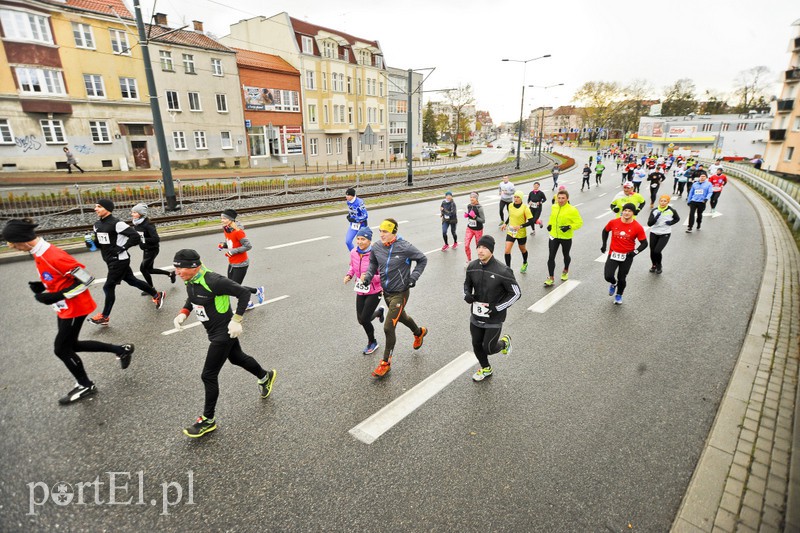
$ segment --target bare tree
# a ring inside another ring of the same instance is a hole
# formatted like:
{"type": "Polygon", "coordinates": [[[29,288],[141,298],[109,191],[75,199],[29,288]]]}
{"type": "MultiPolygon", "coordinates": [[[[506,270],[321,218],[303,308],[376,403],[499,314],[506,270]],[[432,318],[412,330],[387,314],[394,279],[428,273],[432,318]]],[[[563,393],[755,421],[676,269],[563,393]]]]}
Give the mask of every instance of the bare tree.
{"type": "Polygon", "coordinates": [[[676,81],[671,85],[664,88],[664,98],[662,104],[661,114],[667,116],[684,116],[697,111],[698,105],[696,97],[696,88],[694,83],[691,79],[683,78],[676,81]]]}
{"type": "Polygon", "coordinates": [[[457,88],[444,91],[444,95],[451,109],[451,116],[449,122],[449,133],[454,146],[453,151],[453,157],[457,152],[459,138],[462,133],[465,126],[465,118],[464,108],[474,102],[471,85],[468,84],[464,86],[460,85],[457,88]]]}
{"type": "Polygon", "coordinates": [[[741,71],[735,80],[735,93],[738,100],[733,110],[740,113],[746,113],[758,105],[760,99],[764,99],[765,92],[770,82],[769,78],[770,70],[764,65],[754,67],[744,71],[741,71]]]}
{"type": "Polygon", "coordinates": [[[712,90],[705,90],[703,94],[703,101],[699,103],[699,108],[698,112],[701,114],[725,114],[730,112],[730,106],[726,103],[727,98],[722,94],[712,90]]]}

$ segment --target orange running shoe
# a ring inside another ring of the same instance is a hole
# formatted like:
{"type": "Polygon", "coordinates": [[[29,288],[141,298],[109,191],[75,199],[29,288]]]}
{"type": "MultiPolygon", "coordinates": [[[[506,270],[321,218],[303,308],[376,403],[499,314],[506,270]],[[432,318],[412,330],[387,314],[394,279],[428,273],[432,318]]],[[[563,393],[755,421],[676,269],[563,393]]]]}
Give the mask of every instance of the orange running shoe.
{"type": "Polygon", "coordinates": [[[420,335],[418,336],[414,335],[413,349],[417,350],[422,347],[424,337],[427,335],[428,331],[426,327],[420,327],[420,335]]]}
{"type": "Polygon", "coordinates": [[[381,378],[387,374],[391,368],[391,362],[381,360],[378,366],[373,370],[372,375],[375,377],[381,378]]]}
{"type": "Polygon", "coordinates": [[[97,313],[94,317],[89,318],[87,321],[96,325],[101,326],[109,326],[109,317],[105,316],[101,313],[97,313]]]}

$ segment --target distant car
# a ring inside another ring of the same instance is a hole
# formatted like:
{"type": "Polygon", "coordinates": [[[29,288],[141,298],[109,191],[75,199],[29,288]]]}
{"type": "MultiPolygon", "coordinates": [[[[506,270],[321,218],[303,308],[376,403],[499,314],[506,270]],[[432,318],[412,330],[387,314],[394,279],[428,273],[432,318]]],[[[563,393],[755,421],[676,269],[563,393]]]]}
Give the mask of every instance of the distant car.
{"type": "Polygon", "coordinates": [[[498,144],[498,145],[495,146],[495,148],[502,148],[502,146],[498,144]]]}

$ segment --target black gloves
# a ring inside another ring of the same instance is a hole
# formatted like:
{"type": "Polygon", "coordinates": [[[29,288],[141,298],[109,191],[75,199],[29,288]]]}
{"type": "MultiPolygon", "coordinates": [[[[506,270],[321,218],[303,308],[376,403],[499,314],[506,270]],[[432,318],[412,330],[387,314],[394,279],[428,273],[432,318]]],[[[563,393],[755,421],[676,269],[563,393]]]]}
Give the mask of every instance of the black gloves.
{"type": "Polygon", "coordinates": [[[654,220],[656,220],[660,217],[661,213],[661,211],[657,209],[654,215],[654,220]]]}
{"type": "Polygon", "coordinates": [[[619,213],[620,211],[620,207],[616,205],[615,205],[611,208],[614,213],[619,213]]]}
{"type": "Polygon", "coordinates": [[[348,214],[346,217],[349,223],[350,221],[351,223],[355,221],[355,219],[351,216],[348,214]]]}
{"type": "Polygon", "coordinates": [[[465,294],[464,299],[468,304],[472,304],[475,300],[474,296],[471,294],[465,294]]]}
{"type": "Polygon", "coordinates": [[[552,227],[552,225],[548,224],[547,229],[547,231],[551,231],[552,227]]]}
{"type": "Polygon", "coordinates": [[[128,250],[123,246],[118,246],[117,249],[117,255],[120,255],[126,252],[128,250]]]}
{"type": "Polygon", "coordinates": [[[29,286],[32,291],[36,294],[43,293],[46,289],[44,285],[41,281],[35,281],[33,282],[29,282],[29,286]]]}
{"type": "Polygon", "coordinates": [[[571,226],[570,225],[566,225],[564,226],[560,226],[560,228],[559,228],[562,232],[566,232],[570,230],[571,228],[571,226]]]}
{"type": "Polygon", "coordinates": [[[64,296],[62,292],[51,293],[47,292],[43,292],[35,294],[35,299],[41,303],[48,305],[53,304],[64,299],[64,296]]]}
{"type": "Polygon", "coordinates": [[[606,249],[607,250],[605,245],[604,244],[601,248],[601,253],[606,253],[606,249]]]}
{"type": "Polygon", "coordinates": [[[416,281],[417,280],[411,279],[409,282],[409,288],[411,288],[415,287],[416,281]]]}

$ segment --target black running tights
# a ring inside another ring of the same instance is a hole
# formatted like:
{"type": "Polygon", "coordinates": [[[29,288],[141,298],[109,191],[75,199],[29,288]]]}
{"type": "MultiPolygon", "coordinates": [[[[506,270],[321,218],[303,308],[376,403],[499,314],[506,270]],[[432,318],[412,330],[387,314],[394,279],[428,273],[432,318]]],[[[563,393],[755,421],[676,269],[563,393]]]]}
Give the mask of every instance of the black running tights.
{"type": "Polygon", "coordinates": [[[488,356],[499,352],[503,348],[503,344],[499,340],[501,333],[501,327],[481,328],[470,322],[470,328],[473,350],[482,368],[490,367],[488,356]]]}
{"type": "Polygon", "coordinates": [[[652,265],[658,268],[662,268],[662,259],[663,255],[662,253],[670,238],[671,234],[657,234],[650,232],[650,256],[652,265]]]}
{"type": "Polygon", "coordinates": [[[376,342],[372,320],[377,317],[376,311],[380,301],[380,293],[374,294],[358,294],[356,297],[356,307],[357,319],[359,323],[364,329],[367,335],[369,343],[376,342]]]}
{"type": "Polygon", "coordinates": [[[549,240],[549,254],[547,264],[550,278],[554,276],[555,266],[555,260],[558,249],[560,245],[562,248],[564,259],[564,270],[568,270],[571,261],[570,252],[572,243],[572,239],[562,239],[554,238],[549,240]]]}
{"type": "Polygon", "coordinates": [[[79,341],[78,338],[83,325],[88,315],[78,317],[57,319],[57,333],[54,343],[54,353],[65,365],[81,386],[88,387],[92,385],[92,381],[88,377],[83,365],[82,361],[76,352],[107,352],[119,355],[125,352],[121,346],[95,341],[79,341]]]}
{"type": "Polygon", "coordinates": [[[243,352],[238,338],[217,342],[212,341],[208,349],[207,355],[201,376],[205,389],[205,403],[203,415],[207,418],[215,418],[215,408],[219,394],[218,374],[227,359],[235,365],[243,368],[259,379],[263,379],[267,373],[254,358],[243,352]]]}
{"type": "Polygon", "coordinates": [[[626,279],[632,264],[634,253],[632,252],[627,254],[626,259],[623,261],[612,260],[609,255],[606,261],[604,271],[605,280],[609,283],[617,287],[616,293],[622,297],[627,284],[626,279]],[[617,276],[615,280],[615,271],[617,276]]]}
{"type": "Polygon", "coordinates": [[[157,250],[146,250],[143,254],[143,259],[140,266],[140,271],[144,279],[149,285],[154,287],[152,276],[154,274],[170,276],[170,272],[165,270],[154,268],[154,263],[159,251],[157,250]]]}

